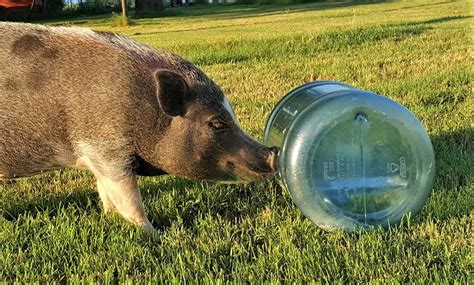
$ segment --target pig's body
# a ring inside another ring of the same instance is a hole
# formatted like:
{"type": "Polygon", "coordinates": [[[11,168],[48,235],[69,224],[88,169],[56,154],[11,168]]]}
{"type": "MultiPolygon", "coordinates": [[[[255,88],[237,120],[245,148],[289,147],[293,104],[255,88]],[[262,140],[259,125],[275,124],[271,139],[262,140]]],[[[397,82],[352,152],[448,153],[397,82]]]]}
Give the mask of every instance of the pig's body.
{"type": "Polygon", "coordinates": [[[143,212],[140,195],[135,182],[135,175],[157,175],[167,173],[198,179],[222,179],[232,176],[255,178],[274,171],[276,150],[263,147],[243,133],[234,122],[233,113],[221,91],[204,73],[187,61],[168,52],[152,49],[126,38],[107,33],[97,33],[86,29],[52,28],[36,25],[0,23],[0,139],[0,178],[15,178],[64,167],[80,167],[90,169],[98,180],[98,189],[106,211],[114,208],[135,224],[151,227],[143,212]]]}

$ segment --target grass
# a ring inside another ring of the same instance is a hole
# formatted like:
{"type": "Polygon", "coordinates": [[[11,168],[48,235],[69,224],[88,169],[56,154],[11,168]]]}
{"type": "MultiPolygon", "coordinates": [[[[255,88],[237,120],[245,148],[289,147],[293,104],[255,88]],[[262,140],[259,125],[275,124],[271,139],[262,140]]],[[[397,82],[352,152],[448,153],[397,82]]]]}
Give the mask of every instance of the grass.
{"type": "Polygon", "coordinates": [[[474,154],[473,141],[474,115],[472,40],[472,1],[370,1],[373,3],[321,3],[286,6],[235,6],[168,9],[164,17],[134,19],[134,25],[124,28],[112,27],[113,20],[108,16],[51,21],[47,24],[72,24],[123,33],[152,46],[171,50],[195,62],[220,84],[233,105],[242,126],[261,140],[265,121],[276,102],[291,89],[308,81],[323,79],[341,81],[363,89],[383,94],[407,106],[422,122],[432,139],[437,159],[437,174],[433,192],[421,213],[415,217],[406,217],[399,226],[386,230],[377,229],[355,233],[325,232],[303,217],[286,192],[274,181],[262,181],[244,185],[223,185],[190,181],[174,177],[140,178],[139,183],[149,217],[159,230],[155,236],[146,235],[115,216],[106,216],[102,213],[92,176],[87,172],[64,170],[24,179],[0,182],[0,280],[28,282],[158,282],[221,283],[225,282],[280,283],[449,283],[468,284],[473,282],[474,154]]]}
{"type": "Polygon", "coordinates": [[[133,21],[128,17],[121,14],[112,13],[111,22],[112,27],[121,27],[123,28],[129,26],[133,24],[133,21]]]}

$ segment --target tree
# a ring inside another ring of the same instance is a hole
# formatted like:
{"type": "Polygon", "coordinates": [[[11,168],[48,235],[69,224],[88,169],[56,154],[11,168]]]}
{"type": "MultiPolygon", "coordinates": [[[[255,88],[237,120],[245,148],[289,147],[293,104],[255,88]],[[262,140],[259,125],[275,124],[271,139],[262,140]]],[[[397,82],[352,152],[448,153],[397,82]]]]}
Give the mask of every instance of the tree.
{"type": "Polygon", "coordinates": [[[122,14],[123,17],[126,18],[127,18],[127,13],[126,0],[121,0],[122,14]]]}
{"type": "Polygon", "coordinates": [[[163,2],[163,0],[135,0],[135,10],[138,14],[139,13],[147,11],[163,11],[165,8],[163,2]]]}

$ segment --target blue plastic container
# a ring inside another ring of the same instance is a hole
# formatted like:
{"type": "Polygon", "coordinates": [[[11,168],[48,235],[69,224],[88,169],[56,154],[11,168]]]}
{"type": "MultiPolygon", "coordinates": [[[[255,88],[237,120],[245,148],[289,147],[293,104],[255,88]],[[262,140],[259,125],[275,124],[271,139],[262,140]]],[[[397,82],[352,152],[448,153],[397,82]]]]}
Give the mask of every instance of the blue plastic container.
{"type": "Polygon", "coordinates": [[[307,84],[293,90],[278,103],[269,117],[265,131],[265,144],[281,146],[279,175],[283,185],[290,193],[295,203],[308,218],[325,229],[344,229],[350,231],[361,227],[386,226],[398,223],[406,213],[416,214],[422,208],[431,190],[435,172],[435,160],[432,145],[428,135],[417,118],[403,106],[383,96],[360,90],[338,82],[322,81],[307,84]]]}

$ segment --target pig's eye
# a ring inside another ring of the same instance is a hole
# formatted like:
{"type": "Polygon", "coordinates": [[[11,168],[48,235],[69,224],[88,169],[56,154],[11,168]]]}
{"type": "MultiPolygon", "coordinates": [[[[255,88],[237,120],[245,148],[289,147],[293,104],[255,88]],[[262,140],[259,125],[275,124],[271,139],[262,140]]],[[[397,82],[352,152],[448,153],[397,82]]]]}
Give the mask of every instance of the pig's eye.
{"type": "Polygon", "coordinates": [[[207,124],[209,128],[213,130],[214,131],[221,131],[226,129],[226,125],[223,123],[219,121],[209,121],[207,124]]]}

